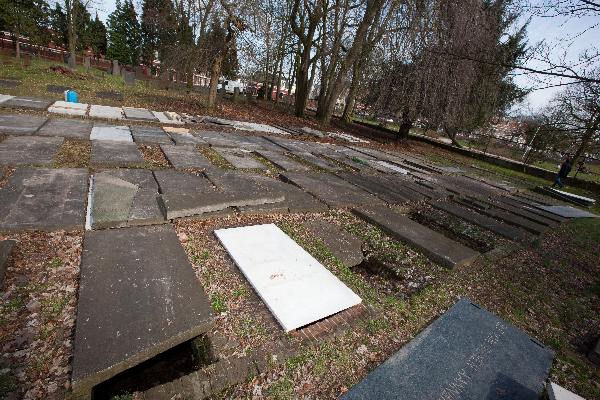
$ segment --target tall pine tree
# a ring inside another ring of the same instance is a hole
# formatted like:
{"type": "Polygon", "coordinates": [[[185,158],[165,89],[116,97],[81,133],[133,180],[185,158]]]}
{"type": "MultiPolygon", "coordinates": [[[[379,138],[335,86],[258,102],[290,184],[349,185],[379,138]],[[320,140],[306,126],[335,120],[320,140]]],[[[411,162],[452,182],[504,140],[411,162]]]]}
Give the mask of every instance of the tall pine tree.
{"type": "Polygon", "coordinates": [[[30,43],[39,44],[46,44],[49,38],[45,31],[49,25],[48,14],[49,16],[49,8],[47,3],[43,0],[0,0],[0,25],[12,33],[15,43],[16,57],[20,59],[20,36],[26,36],[30,43]]]}
{"type": "Polygon", "coordinates": [[[173,42],[176,23],[171,0],[144,0],[142,5],[141,30],[142,46],[141,55],[143,62],[147,65],[151,65],[158,53],[159,60],[163,58],[165,52],[164,48],[173,42]]]}
{"type": "Polygon", "coordinates": [[[121,1],[117,0],[115,11],[109,15],[108,22],[108,42],[107,57],[111,59],[117,59],[121,64],[137,65],[139,60],[140,48],[140,28],[132,1],[128,0],[121,1]]]}
{"type": "Polygon", "coordinates": [[[91,23],[90,28],[90,46],[94,54],[94,56],[98,57],[101,55],[105,55],[107,51],[107,33],[106,28],[103,22],[98,18],[97,12],[95,18],[91,23]]]}

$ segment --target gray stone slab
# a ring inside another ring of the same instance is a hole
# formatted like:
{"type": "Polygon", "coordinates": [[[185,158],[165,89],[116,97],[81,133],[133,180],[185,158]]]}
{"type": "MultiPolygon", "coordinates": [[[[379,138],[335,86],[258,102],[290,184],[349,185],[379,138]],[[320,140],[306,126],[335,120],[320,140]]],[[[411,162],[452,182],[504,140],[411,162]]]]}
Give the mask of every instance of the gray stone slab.
{"type": "Polygon", "coordinates": [[[70,87],[58,85],[47,85],[46,90],[47,92],[51,93],[55,93],[62,94],[66,91],[71,89],[70,87]]]}
{"type": "Polygon", "coordinates": [[[310,169],[308,167],[286,156],[281,152],[272,151],[264,150],[257,150],[256,152],[279,168],[285,171],[307,171],[310,169]]]}
{"type": "Polygon", "coordinates": [[[595,204],[596,200],[588,197],[581,196],[562,190],[555,189],[551,187],[538,186],[535,189],[536,192],[570,203],[582,206],[589,207],[595,204]]]}
{"type": "Polygon", "coordinates": [[[0,243],[0,292],[3,288],[5,279],[6,270],[8,267],[9,262],[12,251],[17,241],[11,240],[2,240],[0,243]]]}
{"type": "Polygon", "coordinates": [[[364,257],[362,249],[364,244],[362,240],[339,227],[331,223],[326,222],[322,220],[310,220],[302,224],[315,236],[322,240],[329,250],[348,267],[353,267],[359,264],[363,261],[364,257]]]}
{"type": "Polygon", "coordinates": [[[522,206],[516,206],[509,203],[496,200],[500,198],[500,197],[492,199],[478,199],[482,202],[524,218],[539,224],[547,226],[553,226],[557,224],[557,223],[554,219],[550,219],[537,213],[532,212],[522,206]]]}
{"type": "Polygon", "coordinates": [[[182,145],[178,146],[174,145],[161,145],[162,150],[169,161],[176,169],[194,168],[201,169],[210,168],[212,165],[207,158],[202,155],[196,148],[194,145],[182,145]]]}
{"type": "Polygon", "coordinates": [[[591,213],[587,211],[568,206],[539,206],[539,208],[546,211],[557,215],[561,217],[568,218],[597,218],[598,215],[591,213]]]}
{"type": "Polygon", "coordinates": [[[364,205],[384,204],[382,201],[362,189],[351,184],[336,176],[329,174],[287,172],[281,175],[284,180],[292,183],[313,195],[331,207],[348,207],[364,205]]]}
{"type": "Polygon", "coordinates": [[[154,190],[151,189],[139,188],[134,198],[127,223],[128,226],[141,225],[153,225],[166,223],[166,213],[161,195],[154,190]]]}
{"type": "Polygon", "coordinates": [[[510,225],[504,224],[494,219],[478,213],[455,203],[439,201],[431,201],[430,204],[434,207],[485,229],[487,229],[505,238],[512,240],[522,240],[527,238],[527,235],[522,231],[517,228],[510,225]]]}
{"type": "Polygon", "coordinates": [[[87,140],[89,140],[93,124],[91,122],[75,119],[50,119],[36,134],[40,136],[51,136],[69,138],[87,140]]]}
{"type": "Polygon", "coordinates": [[[456,266],[467,265],[471,263],[479,253],[432,230],[411,220],[407,217],[401,215],[386,207],[366,207],[364,208],[353,208],[352,212],[366,221],[380,228],[397,240],[404,242],[416,248],[424,253],[427,257],[441,265],[452,268],[456,266]]]}
{"type": "Polygon", "coordinates": [[[0,143],[0,165],[51,165],[58,150],[64,140],[63,138],[55,137],[23,136],[17,136],[13,137],[9,137],[0,143]]]}
{"type": "Polygon", "coordinates": [[[0,104],[2,107],[21,108],[37,110],[45,110],[54,102],[44,99],[37,98],[31,97],[15,97],[4,102],[0,104]]]}
{"type": "Polygon", "coordinates": [[[91,104],[89,111],[89,116],[95,118],[101,118],[114,120],[118,120],[123,119],[123,113],[121,107],[116,107],[99,105],[91,104]]]}
{"type": "Polygon", "coordinates": [[[435,399],[538,400],[541,396],[545,381],[550,371],[554,354],[552,350],[546,347],[517,328],[466,299],[462,299],[402,348],[340,398],[344,400],[395,399],[410,400],[435,399]]]}
{"type": "Polygon", "coordinates": [[[245,152],[240,150],[227,148],[214,147],[212,148],[232,165],[236,168],[243,169],[266,169],[266,166],[258,161],[252,157],[250,152],[245,152]]]}
{"type": "Polygon", "coordinates": [[[142,164],[144,160],[142,155],[135,143],[104,141],[92,141],[91,154],[91,163],[94,164],[106,166],[124,166],[142,164]]]}
{"type": "Polygon", "coordinates": [[[145,126],[131,126],[130,128],[133,138],[136,143],[164,144],[174,144],[170,137],[163,129],[159,127],[145,126]]]}
{"type": "Polygon", "coordinates": [[[86,169],[49,169],[17,168],[8,182],[0,191],[0,230],[7,231],[73,229],[82,229],[85,221],[85,207],[87,196],[88,174],[86,169]]]}
{"type": "Polygon", "coordinates": [[[91,132],[90,137],[91,140],[104,141],[114,141],[129,142],[133,142],[130,130],[127,126],[100,125],[99,125],[94,125],[91,132]]]}
{"type": "Polygon", "coordinates": [[[512,206],[521,208],[527,211],[535,214],[540,215],[555,222],[560,223],[564,222],[568,219],[539,208],[540,204],[533,204],[533,202],[521,201],[515,199],[515,198],[507,196],[501,196],[495,198],[495,200],[512,206]]]}
{"type": "Polygon", "coordinates": [[[158,192],[158,185],[155,179],[153,174],[150,170],[142,169],[130,169],[121,168],[117,169],[110,169],[102,172],[111,176],[116,177],[123,180],[138,186],[139,188],[150,189],[155,190],[153,191],[158,192]]]}
{"type": "Polygon", "coordinates": [[[312,154],[312,153],[304,151],[295,151],[291,153],[300,158],[321,169],[332,172],[342,170],[342,167],[339,166],[327,161],[321,157],[312,154]]]}
{"type": "Polygon", "coordinates": [[[458,199],[457,201],[461,204],[470,208],[474,208],[479,212],[514,226],[524,229],[530,233],[539,234],[544,232],[549,228],[545,225],[539,224],[523,217],[495,207],[491,207],[487,204],[471,200],[469,201],[458,199]]]}
{"type": "Polygon", "coordinates": [[[349,173],[338,173],[338,176],[374,195],[389,204],[404,204],[415,200],[416,197],[419,200],[423,199],[414,194],[413,197],[405,195],[396,189],[399,187],[397,185],[393,185],[382,176],[374,176],[349,173]]]}
{"type": "Polygon", "coordinates": [[[0,133],[14,135],[33,135],[47,120],[48,118],[30,115],[14,115],[0,114],[0,133]]]}
{"type": "Polygon", "coordinates": [[[105,173],[94,174],[91,199],[91,219],[90,224],[93,229],[102,229],[126,226],[130,215],[134,199],[138,190],[138,186],[136,185],[105,173]]]}
{"type": "Polygon", "coordinates": [[[143,108],[123,107],[124,116],[128,119],[137,120],[154,121],[158,121],[158,120],[151,111],[143,108]]]}
{"type": "Polygon", "coordinates": [[[211,307],[173,228],[168,225],[86,232],[81,262],[81,276],[79,290],[72,370],[72,388],[75,396],[88,396],[94,386],[179,344],[207,332],[212,324],[211,307]]]}
{"type": "Polygon", "coordinates": [[[122,93],[114,91],[96,91],[96,97],[101,98],[115,100],[122,101],[123,97],[122,93]]]}
{"type": "Polygon", "coordinates": [[[13,88],[18,86],[21,85],[21,81],[16,79],[0,79],[0,87],[13,88]]]}

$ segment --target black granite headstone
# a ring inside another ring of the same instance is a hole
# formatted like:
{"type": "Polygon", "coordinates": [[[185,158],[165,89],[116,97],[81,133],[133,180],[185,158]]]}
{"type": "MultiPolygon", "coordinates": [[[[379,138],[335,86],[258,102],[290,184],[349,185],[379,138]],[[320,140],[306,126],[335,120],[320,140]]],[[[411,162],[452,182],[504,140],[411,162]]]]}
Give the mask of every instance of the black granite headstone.
{"type": "Polygon", "coordinates": [[[462,299],[449,310],[343,396],[343,400],[358,399],[400,399],[404,400],[423,399],[456,400],[460,399],[515,400],[539,399],[555,353],[518,329],[466,299],[462,299]]]}

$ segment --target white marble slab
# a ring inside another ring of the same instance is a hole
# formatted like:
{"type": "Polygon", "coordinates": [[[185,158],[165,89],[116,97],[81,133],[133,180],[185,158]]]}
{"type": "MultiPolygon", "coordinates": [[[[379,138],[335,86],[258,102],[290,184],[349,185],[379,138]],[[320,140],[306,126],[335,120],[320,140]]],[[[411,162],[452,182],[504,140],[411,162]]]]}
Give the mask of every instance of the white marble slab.
{"type": "Polygon", "coordinates": [[[361,303],[361,299],[320,263],[274,224],[267,224],[216,230],[215,234],[234,261],[287,333],[361,303]]]}
{"type": "Polygon", "coordinates": [[[8,95],[4,95],[0,94],[0,103],[2,103],[15,97],[15,96],[8,95]]]}
{"type": "Polygon", "coordinates": [[[97,126],[99,125],[93,127],[91,133],[90,140],[111,141],[129,142],[133,142],[133,139],[130,130],[127,126],[97,126]]]}
{"type": "Polygon", "coordinates": [[[594,199],[578,195],[568,192],[552,188],[548,188],[551,190],[555,192],[556,193],[576,199],[584,201],[593,204],[597,201],[594,199]]]}
{"type": "Polygon", "coordinates": [[[122,108],[120,107],[116,107],[97,105],[91,105],[89,113],[89,116],[92,117],[108,119],[124,119],[122,108]]]}
{"type": "Polygon", "coordinates": [[[51,105],[48,109],[49,112],[66,115],[77,116],[85,116],[88,108],[88,104],[84,103],[77,103],[62,101],[57,101],[51,105]]]}
{"type": "Polygon", "coordinates": [[[593,218],[598,217],[598,215],[591,213],[587,211],[578,209],[578,208],[567,206],[537,206],[541,209],[547,211],[565,218],[593,218]]]}
{"type": "Polygon", "coordinates": [[[546,386],[549,400],[585,400],[584,398],[560,386],[553,382],[549,381],[546,386]]]}

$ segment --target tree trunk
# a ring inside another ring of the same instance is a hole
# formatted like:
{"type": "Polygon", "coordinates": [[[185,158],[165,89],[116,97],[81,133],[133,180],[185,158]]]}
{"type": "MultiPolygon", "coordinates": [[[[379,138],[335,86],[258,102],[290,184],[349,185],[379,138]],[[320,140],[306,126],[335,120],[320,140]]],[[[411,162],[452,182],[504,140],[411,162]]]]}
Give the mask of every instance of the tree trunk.
{"type": "Polygon", "coordinates": [[[220,75],[222,62],[224,57],[222,55],[218,55],[218,56],[214,58],[211,68],[209,88],[208,103],[208,108],[213,109],[216,103],[219,75],[220,75]]]}
{"type": "Polygon", "coordinates": [[[299,117],[305,117],[305,110],[308,98],[309,82],[309,72],[310,48],[303,50],[297,72],[297,83],[296,92],[295,111],[295,115],[299,117]]]}
{"type": "Polygon", "coordinates": [[[583,155],[591,140],[600,127],[600,113],[596,115],[596,116],[590,125],[587,127],[576,152],[572,159],[572,165],[576,166],[579,158],[583,155]]]}
{"type": "Polygon", "coordinates": [[[358,90],[360,78],[361,63],[357,61],[353,67],[353,72],[352,81],[347,98],[345,107],[342,118],[345,123],[351,123],[352,120],[356,97],[358,90]]]}
{"type": "Polygon", "coordinates": [[[75,40],[74,24],[73,9],[73,1],[71,0],[66,2],[67,7],[68,19],[68,44],[69,50],[68,67],[72,69],[76,68],[76,57],[75,53],[76,49],[75,40]]]}
{"type": "Polygon", "coordinates": [[[20,60],[20,42],[19,38],[20,34],[19,32],[15,32],[15,55],[17,60],[20,60]]]}
{"type": "Polygon", "coordinates": [[[403,116],[403,119],[401,124],[399,128],[399,134],[398,132],[399,139],[404,140],[408,139],[410,130],[412,128],[413,124],[413,123],[407,116],[403,116]]]}

